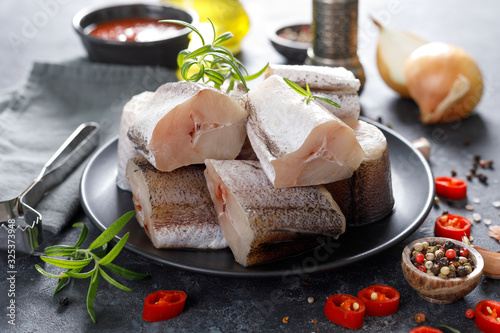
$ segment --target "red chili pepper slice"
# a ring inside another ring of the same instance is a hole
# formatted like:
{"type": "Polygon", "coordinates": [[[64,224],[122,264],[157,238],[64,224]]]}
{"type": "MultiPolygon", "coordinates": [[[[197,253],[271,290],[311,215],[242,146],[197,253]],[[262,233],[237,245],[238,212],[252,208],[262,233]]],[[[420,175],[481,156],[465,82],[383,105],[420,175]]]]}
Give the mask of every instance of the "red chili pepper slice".
{"type": "Polygon", "coordinates": [[[435,180],[436,193],[444,197],[451,199],[457,200],[466,198],[467,183],[463,180],[459,178],[453,177],[436,177],[435,180]]]}
{"type": "Polygon", "coordinates": [[[438,329],[427,326],[420,326],[411,330],[409,333],[442,333],[444,332],[438,329]]]}
{"type": "Polygon", "coordinates": [[[150,294],[145,298],[143,312],[143,319],[150,322],[165,321],[174,318],[180,314],[183,310],[187,296],[183,291],[174,291],[160,290],[150,294]]]}
{"type": "Polygon", "coordinates": [[[461,241],[463,236],[470,237],[471,227],[471,223],[468,219],[461,216],[456,215],[452,214],[446,214],[441,216],[436,219],[435,224],[434,232],[437,237],[444,237],[453,239],[461,241]]]}
{"type": "Polygon", "coordinates": [[[365,313],[365,304],[357,298],[353,296],[345,294],[336,294],[329,297],[325,305],[324,312],[328,319],[335,323],[348,328],[354,329],[358,329],[362,327],[365,313]],[[356,309],[356,304],[360,307],[356,309]]]}
{"type": "Polygon", "coordinates": [[[398,311],[399,305],[400,295],[398,291],[392,287],[380,284],[375,284],[377,285],[370,286],[363,289],[358,293],[358,298],[362,300],[366,307],[366,315],[371,316],[385,316],[393,314],[398,311]]]}
{"type": "Polygon", "coordinates": [[[475,315],[475,324],[479,330],[485,333],[491,333],[500,332],[500,320],[497,318],[500,318],[500,302],[491,300],[484,300],[479,302],[475,307],[474,311],[475,315]]]}

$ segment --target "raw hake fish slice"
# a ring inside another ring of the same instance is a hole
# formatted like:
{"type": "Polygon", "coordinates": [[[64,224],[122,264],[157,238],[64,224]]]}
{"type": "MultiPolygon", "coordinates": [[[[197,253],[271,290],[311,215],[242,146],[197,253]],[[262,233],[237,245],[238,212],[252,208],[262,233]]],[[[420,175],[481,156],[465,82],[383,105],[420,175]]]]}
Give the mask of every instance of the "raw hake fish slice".
{"type": "Polygon", "coordinates": [[[363,121],[362,120],[346,122],[352,127],[361,146],[364,152],[364,159],[360,166],[349,179],[342,180],[334,183],[324,185],[339,205],[346,218],[348,225],[362,225],[378,221],[392,212],[394,204],[389,156],[389,152],[386,139],[382,132],[376,127],[363,121]]]}
{"type": "Polygon", "coordinates": [[[329,99],[335,102],[342,107],[338,108],[326,102],[319,99],[314,99],[315,102],[321,105],[333,114],[342,120],[345,121],[358,119],[361,111],[359,99],[359,95],[355,92],[349,92],[343,91],[335,92],[337,91],[319,90],[311,90],[312,95],[318,96],[329,99]]]}
{"type": "Polygon", "coordinates": [[[249,113],[247,132],[252,147],[261,163],[263,168],[273,185],[279,188],[323,184],[349,178],[358,167],[363,159],[363,152],[356,138],[353,130],[338,118],[316,103],[307,104],[302,96],[290,88],[281,77],[273,75],[247,94],[245,98],[245,106],[249,113]]]}
{"type": "Polygon", "coordinates": [[[248,136],[247,136],[242,147],[240,152],[236,158],[238,160],[258,160],[258,158],[255,153],[255,152],[252,147],[249,139],[248,136]]]}
{"type": "Polygon", "coordinates": [[[217,220],[204,175],[204,166],[190,166],[179,168],[171,172],[162,172],[156,169],[144,158],[140,157],[129,160],[127,166],[127,175],[132,191],[137,220],[144,228],[147,234],[156,248],[185,248],[208,249],[219,249],[228,247],[217,220]]]}
{"type": "Polygon", "coordinates": [[[316,99],[315,101],[324,107],[342,120],[349,119],[358,119],[360,112],[360,105],[358,93],[360,85],[360,81],[356,79],[352,72],[342,67],[309,66],[305,65],[269,65],[264,76],[278,75],[288,79],[298,84],[305,89],[308,83],[312,94],[327,98],[339,104],[341,108],[335,107],[323,101],[316,99]]]}
{"type": "Polygon", "coordinates": [[[345,219],[339,207],[322,185],[317,186],[280,189],[274,187],[269,181],[258,161],[246,161],[236,160],[230,161],[206,160],[205,176],[219,222],[227,242],[237,262],[244,266],[249,266],[273,260],[297,253],[318,245],[315,237],[309,238],[310,242],[292,242],[299,237],[297,233],[284,230],[298,230],[304,233],[313,233],[327,234],[336,237],[345,232],[345,219]]]}
{"type": "Polygon", "coordinates": [[[118,143],[118,163],[117,186],[123,190],[130,191],[130,187],[125,176],[125,172],[128,160],[135,157],[139,157],[140,155],[135,148],[133,144],[128,137],[127,133],[130,127],[144,110],[153,97],[154,93],[147,91],[140,94],[133,96],[131,100],[126,103],[123,109],[120,125],[118,143]]]}
{"type": "Polygon", "coordinates": [[[269,65],[265,72],[265,78],[276,75],[287,78],[296,83],[304,87],[308,84],[311,89],[341,91],[352,91],[357,92],[360,87],[360,81],[356,78],[352,72],[342,67],[313,66],[303,65],[269,65]]]}
{"type": "Polygon", "coordinates": [[[129,130],[128,135],[138,151],[154,166],[161,171],[171,171],[182,166],[201,163],[207,158],[224,159],[234,159],[239,153],[246,136],[245,126],[248,114],[240,104],[221,91],[204,84],[189,82],[177,82],[165,84],[159,87],[147,109],[129,130]]]}

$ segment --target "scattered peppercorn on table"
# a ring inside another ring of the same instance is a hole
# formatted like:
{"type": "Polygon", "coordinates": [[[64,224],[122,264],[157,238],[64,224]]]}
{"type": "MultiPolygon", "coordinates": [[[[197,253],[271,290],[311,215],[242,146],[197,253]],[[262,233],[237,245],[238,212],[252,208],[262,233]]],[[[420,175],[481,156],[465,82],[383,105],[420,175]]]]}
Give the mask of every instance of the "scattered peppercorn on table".
{"type": "MultiPolygon", "coordinates": [[[[500,252],[500,243],[489,235],[489,227],[500,224],[500,171],[497,165],[500,161],[500,47],[496,46],[500,35],[496,29],[500,3],[492,0],[477,4],[467,0],[419,1],[396,1],[361,1],[359,5],[358,51],[367,79],[360,98],[363,116],[379,121],[412,142],[424,136],[431,142],[432,148],[429,162],[435,177],[455,177],[467,182],[466,199],[452,199],[440,196],[420,228],[403,242],[384,252],[334,271],[316,273],[314,262],[296,262],[300,273],[296,275],[286,272],[279,278],[252,279],[219,277],[188,272],[160,264],[145,257],[125,250],[115,259],[116,264],[134,271],[151,274],[147,279],[124,281],[133,291],[125,292],[104,283],[100,284],[94,307],[98,323],[93,323],[87,313],[86,302],[88,281],[75,279],[56,295],[52,293],[58,283],[39,274],[34,267],[42,261],[37,257],[17,253],[15,280],[9,280],[7,251],[0,251],[0,331],[37,332],[102,332],[106,331],[163,332],[406,332],[424,325],[450,332],[438,325],[447,325],[463,332],[479,332],[476,326],[493,333],[500,325],[497,315],[500,310],[500,281],[483,277],[477,288],[463,298],[451,304],[436,304],[425,301],[405,280],[401,267],[401,255],[406,245],[418,239],[435,236],[435,230],[444,235],[455,235],[459,227],[469,230],[473,245],[500,252]],[[376,46],[379,32],[368,16],[372,15],[387,27],[409,31],[430,41],[446,42],[462,47],[477,61],[484,78],[484,93],[476,111],[465,120],[423,126],[420,121],[418,107],[413,101],[401,98],[382,81],[376,65],[376,46]],[[161,290],[179,290],[187,295],[182,312],[169,321],[152,322],[142,319],[146,296],[161,290]],[[337,324],[330,320],[339,314],[361,310],[366,311],[360,324],[359,316],[337,324]],[[340,306],[347,298],[349,304],[348,311],[340,306]],[[472,222],[463,222],[455,216],[461,216],[472,222]],[[400,303],[388,302],[397,296],[400,303]],[[470,309],[475,310],[475,320],[471,314],[470,309]]],[[[0,90],[15,88],[26,76],[33,61],[59,61],[87,56],[71,28],[71,19],[78,10],[89,5],[103,5],[103,1],[18,0],[2,4],[0,24],[5,38],[0,40],[2,53],[0,90]]],[[[241,44],[240,58],[251,74],[267,63],[285,63],[285,59],[274,50],[266,35],[270,26],[282,21],[308,22],[312,19],[312,1],[284,1],[243,0],[243,4],[250,18],[252,28],[241,44]]],[[[411,262],[421,270],[443,278],[467,276],[474,268],[464,248],[450,244],[418,243],[412,250],[411,262]]],[[[75,244],[80,230],[67,228],[57,235],[46,233],[42,247],[57,244],[75,244]]],[[[74,222],[83,221],[89,229],[89,240],[101,234],[80,211],[74,222]]],[[[411,175],[412,159],[403,164],[411,175]]],[[[406,182],[403,177],[392,182],[406,182]]]]}

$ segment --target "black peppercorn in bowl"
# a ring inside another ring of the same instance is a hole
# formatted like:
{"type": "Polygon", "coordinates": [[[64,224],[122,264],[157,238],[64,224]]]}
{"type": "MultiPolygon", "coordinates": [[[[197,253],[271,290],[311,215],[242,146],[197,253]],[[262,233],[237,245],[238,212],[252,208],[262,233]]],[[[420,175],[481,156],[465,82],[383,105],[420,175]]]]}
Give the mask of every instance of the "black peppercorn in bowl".
{"type": "Polygon", "coordinates": [[[439,237],[430,237],[416,240],[408,244],[403,250],[401,263],[403,273],[407,281],[417,292],[422,298],[430,302],[440,304],[447,304],[452,303],[462,298],[475,289],[480,282],[484,266],[484,261],[480,253],[471,246],[461,242],[452,239],[439,237]]]}
{"type": "Polygon", "coordinates": [[[296,24],[282,25],[271,29],[268,34],[269,39],[276,50],[287,59],[290,63],[299,64],[303,64],[307,56],[307,51],[312,45],[312,38],[311,25],[307,23],[294,23],[296,24]]]}
{"type": "Polygon", "coordinates": [[[198,15],[192,10],[178,8],[170,6],[151,4],[128,4],[105,7],[81,9],[73,18],[73,26],[76,32],[80,37],[91,61],[109,63],[132,65],[158,65],[177,69],[177,56],[180,51],[188,47],[190,29],[180,26],[168,25],[156,22],[165,19],[181,20],[193,24],[198,23],[198,15]]]}

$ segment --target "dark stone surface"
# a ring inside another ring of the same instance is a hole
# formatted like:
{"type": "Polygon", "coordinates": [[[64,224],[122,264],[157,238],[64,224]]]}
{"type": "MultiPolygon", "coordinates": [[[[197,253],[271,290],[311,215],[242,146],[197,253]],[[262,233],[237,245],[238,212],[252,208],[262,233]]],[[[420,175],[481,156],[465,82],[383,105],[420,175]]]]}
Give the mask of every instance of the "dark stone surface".
{"type": "MultiPolygon", "coordinates": [[[[15,287],[16,327],[8,324],[7,296],[10,285],[4,273],[0,273],[0,331],[14,330],[19,332],[98,331],[123,332],[131,331],[170,332],[350,332],[326,320],[323,311],[326,296],[336,293],[356,294],[360,289],[375,283],[391,285],[401,292],[400,310],[394,315],[381,318],[367,316],[361,332],[407,332],[418,325],[413,319],[416,313],[426,313],[428,326],[445,324],[469,333],[477,331],[472,320],[466,319],[464,313],[482,299],[500,300],[500,281],[485,278],[471,294],[451,305],[435,305],[422,300],[405,281],[400,268],[400,258],[403,247],[412,240],[433,235],[433,223],[443,210],[469,217],[473,214],[463,208],[470,203],[483,217],[491,219],[494,226],[500,224],[499,211],[491,203],[500,199],[498,167],[484,172],[489,177],[487,186],[475,180],[469,182],[468,199],[454,202],[443,201],[430,214],[419,230],[401,244],[383,253],[346,268],[330,272],[285,279],[228,279],[190,273],[163,266],[126,251],[118,257],[116,263],[133,270],[150,273],[152,277],[139,281],[119,281],[132,288],[131,292],[120,291],[101,280],[95,306],[98,322],[94,325],[87,313],[85,301],[89,280],[74,280],[58,294],[52,294],[57,282],[37,273],[33,265],[44,263],[37,257],[18,255],[15,287]],[[184,313],[175,319],[159,323],[146,323],[141,317],[143,299],[149,293],[160,289],[181,289],[189,295],[184,313]],[[69,303],[66,307],[59,304],[60,297],[68,297],[69,303]],[[307,297],[313,297],[315,302],[309,305],[307,297]],[[283,317],[290,317],[287,324],[282,322],[283,317]],[[479,203],[472,202],[473,198],[481,199],[479,203]]],[[[430,164],[435,175],[449,175],[452,168],[464,179],[475,153],[500,164],[500,135],[499,52],[497,42],[500,36],[496,21],[500,5],[492,0],[478,4],[463,0],[426,1],[360,1],[360,56],[368,79],[361,98],[363,115],[372,118],[382,117],[382,121],[410,140],[425,136],[434,144],[430,164]],[[418,121],[418,110],[415,103],[400,98],[383,83],[377,71],[374,57],[377,33],[373,25],[367,21],[368,14],[380,15],[391,28],[408,30],[429,40],[449,42],[463,47],[476,59],[484,75],[485,93],[476,113],[466,120],[454,123],[424,126],[418,121]]],[[[41,5],[57,1],[24,1],[3,1],[0,5],[1,40],[0,89],[12,88],[23,81],[33,60],[56,62],[84,55],[84,51],[70,25],[71,16],[82,7],[99,1],[61,1],[47,22],[16,48],[6,39],[9,32],[20,34],[25,20],[30,20],[46,7],[41,5]]],[[[244,40],[242,58],[252,73],[265,62],[284,62],[265,38],[266,23],[310,16],[309,2],[297,1],[269,1],[243,1],[253,21],[251,34],[244,40]]],[[[487,235],[487,226],[480,222],[473,225],[474,244],[498,251],[500,244],[487,235]]],[[[79,230],[68,228],[59,236],[46,235],[45,245],[75,242],[79,230]]],[[[89,240],[99,233],[81,212],[75,221],[83,220],[90,229],[89,240]]],[[[0,272],[6,272],[7,254],[0,251],[0,272]]]]}

